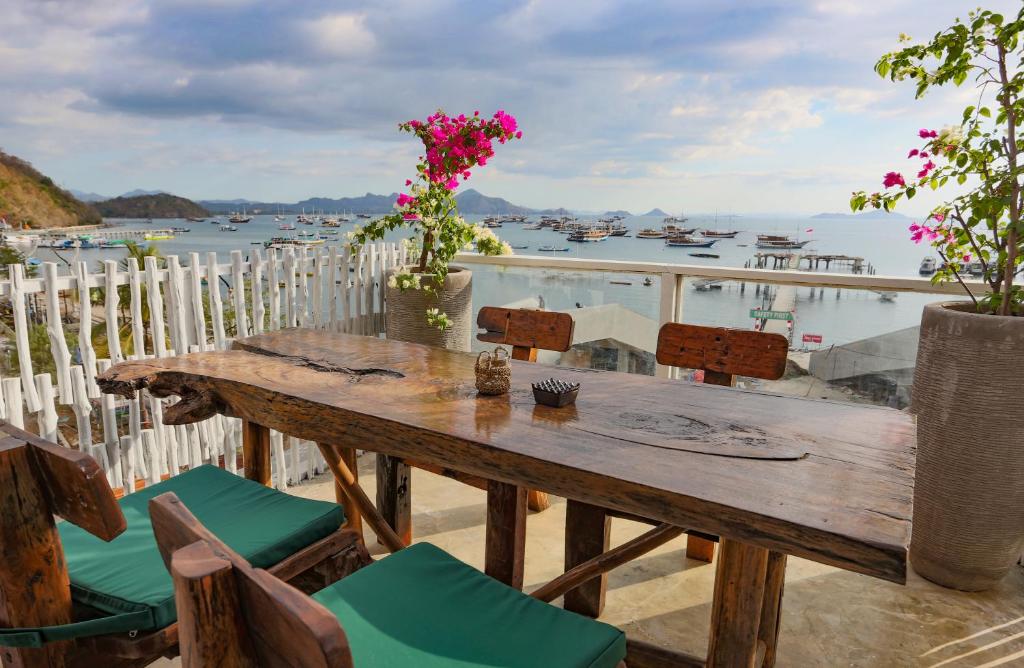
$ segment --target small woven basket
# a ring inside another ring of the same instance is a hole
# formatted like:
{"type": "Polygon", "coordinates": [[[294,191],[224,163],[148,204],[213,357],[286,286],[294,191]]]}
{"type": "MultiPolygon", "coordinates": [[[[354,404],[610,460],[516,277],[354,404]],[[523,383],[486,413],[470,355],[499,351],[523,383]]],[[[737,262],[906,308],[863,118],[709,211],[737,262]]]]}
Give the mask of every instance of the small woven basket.
{"type": "Polygon", "coordinates": [[[479,354],[475,365],[476,387],[480,394],[489,395],[499,395],[508,393],[510,386],[511,369],[507,351],[500,346],[495,348],[493,352],[484,351],[479,354]]]}

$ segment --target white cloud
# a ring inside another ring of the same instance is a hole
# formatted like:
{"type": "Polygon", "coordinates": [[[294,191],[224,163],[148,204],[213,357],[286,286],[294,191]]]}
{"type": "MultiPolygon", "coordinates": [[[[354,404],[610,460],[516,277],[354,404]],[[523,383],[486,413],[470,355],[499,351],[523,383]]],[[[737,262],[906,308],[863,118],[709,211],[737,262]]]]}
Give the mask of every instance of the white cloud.
{"type": "Polygon", "coordinates": [[[361,14],[339,13],[324,16],[304,22],[305,33],[311,42],[310,46],[313,50],[332,57],[343,57],[362,53],[373,48],[376,42],[373,32],[366,25],[365,16],[361,14]]]}

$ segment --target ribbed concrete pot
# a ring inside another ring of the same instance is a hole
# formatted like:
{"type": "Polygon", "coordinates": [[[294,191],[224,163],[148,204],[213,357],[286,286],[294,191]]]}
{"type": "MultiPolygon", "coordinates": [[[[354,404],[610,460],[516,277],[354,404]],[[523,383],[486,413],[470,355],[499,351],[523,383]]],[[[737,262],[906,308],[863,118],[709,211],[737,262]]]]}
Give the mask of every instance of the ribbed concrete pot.
{"type": "Polygon", "coordinates": [[[1019,558],[1024,546],[1024,317],[977,315],[970,303],[950,302],[926,305],[922,319],[912,398],[914,412],[918,415],[918,445],[910,558],[914,569],[924,577],[941,585],[967,591],[980,591],[996,585],[1019,558]]]}
{"type": "MultiPolygon", "coordinates": [[[[434,295],[419,289],[408,289],[404,291],[389,286],[386,290],[386,335],[388,339],[418,343],[459,351],[469,351],[473,332],[472,291],[472,272],[460,267],[450,266],[443,287],[434,295]],[[436,308],[447,314],[452,324],[449,328],[443,331],[427,323],[426,312],[428,308],[436,308]]],[[[432,274],[421,274],[421,284],[436,280],[432,274]]],[[[396,268],[388,271],[387,277],[399,272],[408,272],[410,268],[396,268]]]]}

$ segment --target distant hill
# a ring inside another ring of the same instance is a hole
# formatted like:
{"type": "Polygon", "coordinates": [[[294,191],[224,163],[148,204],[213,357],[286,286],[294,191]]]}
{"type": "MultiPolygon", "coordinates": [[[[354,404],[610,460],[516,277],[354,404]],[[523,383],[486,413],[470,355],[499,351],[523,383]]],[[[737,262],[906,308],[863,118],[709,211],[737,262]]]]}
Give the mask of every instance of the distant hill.
{"type": "Polygon", "coordinates": [[[502,198],[485,196],[475,189],[469,189],[455,196],[459,207],[459,211],[464,214],[481,215],[510,214],[523,215],[535,213],[534,209],[515,205],[502,198]]]}
{"type": "Polygon", "coordinates": [[[909,219],[908,216],[895,212],[888,212],[880,209],[867,211],[855,214],[851,214],[835,212],[828,212],[816,214],[811,218],[818,219],[849,218],[864,219],[909,219]]]}
{"type": "Polygon", "coordinates": [[[633,215],[630,212],[625,210],[615,210],[613,211],[607,211],[602,215],[607,216],[618,216],[629,217],[633,215]]]}
{"type": "Polygon", "coordinates": [[[82,202],[95,202],[110,199],[110,196],[102,195],[92,192],[85,192],[73,189],[68,189],[69,192],[82,202]]]}
{"type": "Polygon", "coordinates": [[[58,187],[52,180],[35,169],[28,162],[0,151],[0,216],[14,227],[46,228],[96,224],[101,222],[99,214],[89,205],[80,201],[69,192],[58,187]]]}
{"type": "Polygon", "coordinates": [[[120,197],[100,202],[94,205],[103,217],[110,218],[173,218],[204,217],[211,214],[205,208],[187,199],[167,194],[153,194],[128,197],[120,197]]]}
{"type": "Polygon", "coordinates": [[[159,190],[151,190],[135,189],[119,195],[120,198],[129,198],[143,196],[147,195],[170,194],[165,191],[159,190]]]}
{"type": "Polygon", "coordinates": [[[647,216],[668,217],[668,214],[659,208],[655,208],[642,215],[647,216]]]}

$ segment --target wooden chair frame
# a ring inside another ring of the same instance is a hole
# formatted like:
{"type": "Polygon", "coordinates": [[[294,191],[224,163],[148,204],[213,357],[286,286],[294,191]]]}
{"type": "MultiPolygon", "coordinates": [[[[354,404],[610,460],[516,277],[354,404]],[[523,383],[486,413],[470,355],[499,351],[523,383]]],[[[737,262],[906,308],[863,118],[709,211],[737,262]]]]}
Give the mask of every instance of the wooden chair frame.
{"type": "MultiPolygon", "coordinates": [[[[72,604],[68,574],[63,556],[63,549],[53,516],[57,515],[104,540],[111,540],[125,530],[125,518],[103,471],[91,456],[53,444],[0,421],[0,583],[0,627],[37,627],[68,624],[83,613],[72,604]]],[[[46,666],[143,666],[161,657],[177,655],[178,624],[142,634],[123,633],[50,643],[40,648],[0,648],[0,664],[31,668],[46,666]]],[[[314,592],[371,561],[356,533],[342,528],[274,565],[268,572],[305,590],[314,592]]]]}
{"type": "MultiPolygon", "coordinates": [[[[666,323],[659,331],[656,358],[661,365],[704,370],[704,383],[725,386],[733,386],[737,375],[777,380],[785,373],[789,344],[788,339],[781,335],[734,329],[707,327],[677,323],[666,323]]],[[[565,569],[569,573],[586,563],[601,559],[608,551],[611,519],[617,517],[655,525],[659,524],[646,518],[570,500],[567,504],[565,569]]],[[[597,618],[603,610],[607,576],[603,574],[598,577],[593,576],[564,595],[566,609],[597,618]]],[[[687,529],[686,557],[711,563],[718,537],[687,529]]],[[[660,544],[654,540],[643,553],[634,549],[634,559],[660,544]]],[[[773,560],[773,567],[784,571],[785,555],[781,555],[781,566],[773,560]]]]}
{"type": "MultiPolygon", "coordinates": [[[[570,315],[562,312],[494,307],[481,307],[477,317],[477,326],[484,331],[476,335],[479,341],[512,346],[511,359],[532,362],[536,362],[538,350],[565,352],[571,348],[575,323],[570,315]]],[[[492,494],[509,496],[500,502],[515,503],[515,491],[503,488],[481,477],[444,467],[378,454],[376,466],[377,486],[377,507],[407,546],[411,541],[411,483],[410,466],[454,479],[492,494]]],[[[526,507],[536,512],[546,510],[550,505],[549,495],[539,490],[527,490],[526,507]]],[[[345,454],[354,470],[354,455],[345,454]]]]}

